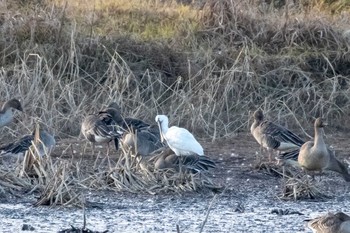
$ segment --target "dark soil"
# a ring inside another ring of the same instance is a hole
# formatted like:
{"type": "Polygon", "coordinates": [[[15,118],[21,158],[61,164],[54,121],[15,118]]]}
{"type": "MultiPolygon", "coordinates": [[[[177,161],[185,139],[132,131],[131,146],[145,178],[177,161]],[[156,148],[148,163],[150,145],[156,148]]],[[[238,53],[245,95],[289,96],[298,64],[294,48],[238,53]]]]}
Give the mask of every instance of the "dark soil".
{"type": "MultiPolygon", "coordinates": [[[[201,142],[205,149],[207,155],[217,162],[217,168],[212,171],[212,178],[217,186],[227,187],[223,193],[218,195],[215,201],[211,203],[216,192],[208,190],[183,193],[163,193],[159,194],[116,192],[104,190],[91,190],[85,192],[87,221],[87,228],[97,231],[122,232],[176,232],[177,224],[181,232],[199,232],[202,224],[205,219],[209,205],[213,204],[202,232],[312,232],[307,229],[303,220],[330,211],[349,211],[345,208],[350,205],[349,185],[338,174],[327,172],[323,175],[316,177],[315,184],[319,189],[331,198],[324,200],[291,200],[287,201],[280,199],[283,188],[283,178],[270,173],[266,170],[255,168],[260,161],[266,162],[267,156],[262,156],[259,147],[250,134],[241,133],[233,138],[216,140],[216,142],[201,142]]],[[[21,198],[6,199],[2,201],[0,212],[0,231],[5,232],[19,232],[24,224],[28,224],[34,228],[34,232],[56,232],[63,229],[69,229],[71,224],[75,227],[81,227],[83,222],[82,209],[70,208],[31,207],[35,196],[25,196],[21,198]]],[[[66,140],[60,140],[53,156],[68,159],[80,159],[86,143],[82,140],[66,140]]],[[[343,160],[350,158],[347,151],[348,141],[346,134],[327,135],[327,142],[334,147],[337,156],[343,160]]],[[[91,155],[90,145],[87,145],[86,152],[83,159],[89,167],[96,158],[91,155]]],[[[105,148],[97,148],[101,155],[105,154],[105,148]]]]}

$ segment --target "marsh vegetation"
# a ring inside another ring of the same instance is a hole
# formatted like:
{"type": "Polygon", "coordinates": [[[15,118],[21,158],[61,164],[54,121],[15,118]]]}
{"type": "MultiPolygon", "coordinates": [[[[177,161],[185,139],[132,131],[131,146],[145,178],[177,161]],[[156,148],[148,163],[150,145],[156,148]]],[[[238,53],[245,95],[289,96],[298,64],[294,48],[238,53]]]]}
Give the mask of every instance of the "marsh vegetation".
{"type": "MultiPolygon", "coordinates": [[[[159,193],[186,193],[195,191],[209,195],[211,199],[219,187],[226,186],[224,201],[229,207],[225,213],[231,213],[238,201],[269,197],[269,203],[261,203],[256,199],[246,205],[252,208],[256,202],[265,208],[272,203],[278,206],[280,192],[275,190],[279,178],[268,177],[253,169],[258,146],[251,137],[246,138],[253,111],[260,107],[271,118],[306,136],[311,135],[314,117],[323,116],[330,125],[329,132],[339,131],[336,136],[344,139],[349,128],[350,100],[350,31],[349,2],[345,0],[332,1],[320,0],[307,1],[299,0],[249,0],[245,1],[225,0],[190,1],[132,0],[80,0],[74,1],[52,0],[22,1],[0,1],[0,93],[2,100],[17,98],[22,102],[26,114],[18,114],[16,122],[2,130],[1,142],[6,143],[29,132],[37,121],[54,132],[59,145],[48,160],[31,164],[19,163],[15,169],[6,165],[0,171],[0,193],[7,199],[9,194],[39,205],[85,205],[86,192],[95,191],[119,193],[142,193],[147,196],[159,193]],[[213,174],[203,177],[188,175],[186,184],[177,183],[173,173],[153,173],[152,167],[138,171],[139,162],[121,150],[112,159],[112,166],[98,159],[106,153],[103,147],[95,157],[83,146],[84,141],[80,134],[80,124],[85,115],[96,111],[112,101],[117,102],[125,115],[153,122],[156,114],[167,114],[172,125],[179,125],[190,130],[203,144],[207,155],[219,163],[213,174]],[[231,188],[244,182],[248,185],[235,189],[231,188]],[[238,197],[234,202],[228,197],[238,197]]],[[[330,138],[343,159],[348,156],[343,142],[330,138]]],[[[348,196],[348,190],[344,187],[337,196],[348,196]]],[[[237,229],[238,223],[230,225],[227,229],[237,229]]],[[[326,182],[331,188],[340,184],[326,182]]],[[[343,206],[344,200],[331,205],[343,206]]],[[[173,229],[167,226],[157,231],[173,229]]],[[[213,213],[219,219],[219,210],[213,213]]],[[[292,191],[287,197],[296,196],[292,191]]],[[[208,229],[215,229],[215,224],[208,229]]]]}

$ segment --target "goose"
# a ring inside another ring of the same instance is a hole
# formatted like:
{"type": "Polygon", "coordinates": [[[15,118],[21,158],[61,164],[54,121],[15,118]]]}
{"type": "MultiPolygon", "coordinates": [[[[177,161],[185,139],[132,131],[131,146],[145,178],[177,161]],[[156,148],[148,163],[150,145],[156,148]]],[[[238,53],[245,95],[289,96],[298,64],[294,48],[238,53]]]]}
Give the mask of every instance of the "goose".
{"type": "MultiPolygon", "coordinates": [[[[25,153],[33,143],[35,134],[35,130],[33,133],[29,135],[25,135],[19,139],[7,145],[3,146],[0,148],[1,154],[14,154],[25,153]]],[[[53,135],[51,135],[48,131],[40,129],[39,132],[39,142],[36,143],[35,146],[39,156],[42,157],[46,155],[50,155],[56,144],[56,141],[53,135]]]]}
{"type": "Polygon", "coordinates": [[[19,111],[23,111],[23,109],[20,102],[16,99],[12,99],[8,101],[2,106],[2,107],[0,111],[0,128],[1,128],[7,125],[12,122],[14,117],[13,114],[13,109],[15,109],[19,111]]]}
{"type": "Polygon", "coordinates": [[[346,181],[350,182],[350,176],[348,172],[347,167],[335,157],[334,151],[330,150],[330,149],[326,144],[324,140],[324,132],[323,128],[327,125],[320,117],[315,120],[314,127],[315,132],[314,141],[309,141],[303,144],[300,149],[297,161],[301,168],[307,171],[318,171],[329,170],[334,171],[341,174],[346,181]]]}
{"type": "Polygon", "coordinates": [[[136,130],[133,129],[128,132],[124,134],[121,140],[122,145],[128,149],[131,150],[132,155],[139,155],[142,157],[146,157],[150,155],[151,153],[164,146],[162,142],[161,141],[158,125],[151,125],[151,126],[140,128],[142,129],[136,130]]]}
{"type": "Polygon", "coordinates": [[[195,173],[209,170],[211,168],[215,168],[215,164],[209,157],[205,156],[192,155],[178,156],[175,154],[170,150],[164,150],[155,161],[154,165],[155,169],[159,170],[168,169],[174,169],[178,171],[180,166],[192,173],[195,173]]]}
{"type": "Polygon", "coordinates": [[[337,212],[336,214],[330,213],[327,214],[316,218],[311,220],[305,220],[308,221],[308,227],[313,230],[314,233],[350,233],[350,216],[342,212],[337,212]]]}
{"type": "Polygon", "coordinates": [[[269,161],[272,162],[272,151],[274,150],[281,151],[285,151],[293,149],[300,148],[304,142],[301,138],[286,128],[272,122],[264,119],[264,113],[259,109],[254,112],[254,121],[250,129],[251,133],[255,139],[262,147],[267,149],[269,154],[269,161]]]}
{"type": "Polygon", "coordinates": [[[87,140],[91,142],[94,155],[95,143],[107,143],[108,147],[107,148],[107,155],[109,155],[109,143],[114,140],[116,151],[119,147],[118,143],[120,138],[125,131],[121,130],[117,123],[120,117],[120,114],[118,110],[112,107],[108,107],[103,110],[95,114],[91,114],[85,117],[82,123],[81,130],[82,133],[87,140]]]}
{"type": "Polygon", "coordinates": [[[115,102],[113,102],[109,104],[107,108],[111,108],[115,109],[118,114],[116,116],[115,114],[115,119],[114,119],[119,126],[125,131],[133,130],[136,130],[149,127],[151,125],[139,119],[127,117],[123,117],[121,113],[121,109],[119,105],[115,102]]]}
{"type": "MultiPolygon", "coordinates": [[[[106,109],[113,109],[114,112],[113,119],[118,128],[120,132],[120,136],[115,138],[114,141],[116,147],[119,143],[120,139],[122,139],[122,145],[128,147],[127,149],[131,149],[134,151],[131,153],[135,154],[135,150],[133,148],[138,140],[135,141],[134,138],[135,133],[138,133],[138,131],[142,131],[141,136],[139,137],[143,138],[148,137],[148,139],[142,139],[142,141],[147,140],[156,140],[148,133],[155,135],[159,134],[159,131],[154,133],[153,127],[143,121],[139,119],[127,117],[125,119],[122,115],[120,106],[115,102],[111,102],[106,109]]],[[[142,146],[137,150],[142,153],[140,154],[149,153],[144,150],[152,149],[150,148],[146,149],[145,143],[142,143],[142,146]]]]}

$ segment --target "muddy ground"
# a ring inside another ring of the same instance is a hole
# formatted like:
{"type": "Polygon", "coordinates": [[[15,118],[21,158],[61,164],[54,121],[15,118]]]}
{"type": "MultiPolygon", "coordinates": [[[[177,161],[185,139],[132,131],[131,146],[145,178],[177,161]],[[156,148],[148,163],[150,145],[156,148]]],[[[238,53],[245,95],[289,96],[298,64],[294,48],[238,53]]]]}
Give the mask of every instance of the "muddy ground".
{"type": "MultiPolygon", "coordinates": [[[[260,151],[259,147],[250,134],[241,133],[233,138],[220,140],[214,143],[202,141],[207,155],[217,162],[217,168],[212,171],[212,179],[219,185],[224,185],[228,188],[213,201],[214,193],[210,191],[200,192],[192,192],[180,194],[174,193],[165,193],[153,195],[142,193],[137,194],[123,192],[101,191],[90,190],[85,192],[85,196],[89,204],[86,211],[87,217],[87,227],[95,231],[124,232],[176,232],[176,225],[178,225],[181,232],[199,232],[206,215],[209,205],[213,204],[202,232],[311,232],[305,225],[304,220],[323,214],[329,211],[349,211],[350,201],[349,185],[337,174],[328,172],[321,176],[316,178],[316,186],[331,198],[324,200],[293,200],[287,201],[279,199],[282,192],[282,178],[270,174],[264,170],[259,170],[255,168],[260,151]],[[276,209],[286,213],[290,210],[288,215],[280,215],[273,213],[276,209]]],[[[2,199],[0,206],[0,232],[22,232],[23,224],[28,224],[34,228],[33,232],[56,232],[72,225],[80,227],[83,221],[81,209],[72,207],[33,207],[32,203],[36,200],[34,195],[28,195],[20,198],[2,199]]],[[[85,143],[78,140],[60,140],[53,156],[70,159],[73,152],[76,158],[85,143]],[[67,149],[71,143],[72,148],[67,149]]],[[[348,134],[331,134],[327,136],[327,140],[334,148],[339,158],[349,160],[348,147],[349,143],[348,134]]],[[[93,161],[92,155],[86,155],[87,161],[93,161]]]]}

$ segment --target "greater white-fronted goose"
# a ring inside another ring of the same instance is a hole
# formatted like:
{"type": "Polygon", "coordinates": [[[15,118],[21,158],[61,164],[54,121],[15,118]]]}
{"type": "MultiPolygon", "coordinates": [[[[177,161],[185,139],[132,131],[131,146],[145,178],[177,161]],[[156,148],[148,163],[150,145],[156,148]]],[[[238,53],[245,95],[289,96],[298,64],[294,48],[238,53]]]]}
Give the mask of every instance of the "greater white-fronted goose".
{"type": "Polygon", "coordinates": [[[200,156],[196,154],[190,155],[177,156],[171,149],[168,149],[163,151],[156,160],[155,163],[155,169],[161,170],[164,169],[174,169],[178,171],[181,170],[188,171],[192,173],[195,173],[209,170],[211,168],[215,168],[215,164],[209,157],[205,156],[200,156]],[[183,167],[181,168],[183,169],[179,169],[179,166],[183,167]]]}
{"type": "MultiPolygon", "coordinates": [[[[118,145],[119,141],[122,137],[124,137],[125,145],[130,144],[128,143],[132,144],[133,134],[142,130],[146,131],[143,134],[142,132],[143,138],[149,129],[146,128],[150,127],[150,125],[139,119],[132,118],[128,117],[123,117],[120,106],[115,102],[111,102],[106,109],[112,109],[116,110],[114,112],[113,119],[115,123],[118,127],[121,132],[122,132],[121,137],[117,137],[114,139],[115,145],[118,145]]],[[[144,149],[140,148],[138,148],[142,150],[144,149]]]]}
{"type": "Polygon", "coordinates": [[[113,107],[108,107],[98,113],[89,115],[83,120],[82,124],[81,131],[85,138],[92,143],[93,153],[95,148],[95,143],[107,143],[108,145],[107,156],[109,153],[109,143],[114,140],[115,144],[116,150],[118,150],[118,146],[119,138],[123,135],[124,131],[119,127],[116,121],[119,119],[120,115],[119,111],[113,107]]]}
{"type": "Polygon", "coordinates": [[[262,147],[267,149],[269,154],[269,161],[272,161],[272,154],[273,150],[281,151],[285,151],[301,147],[304,142],[301,138],[286,128],[272,122],[264,119],[264,114],[260,109],[254,112],[254,121],[250,129],[252,134],[256,140],[262,147]]]}
{"type": "Polygon", "coordinates": [[[110,103],[107,108],[111,108],[116,109],[117,114],[114,119],[119,126],[126,132],[127,131],[134,130],[138,130],[149,126],[151,125],[139,119],[127,117],[124,117],[122,113],[121,114],[121,109],[119,105],[115,102],[110,103]]]}
{"type": "Polygon", "coordinates": [[[150,126],[141,128],[141,129],[136,130],[132,129],[124,135],[122,139],[121,140],[122,145],[123,145],[128,149],[130,149],[132,154],[135,155],[139,155],[143,157],[149,156],[151,153],[160,148],[164,146],[164,145],[161,141],[159,129],[157,125],[152,125],[150,126]]]}
{"type": "MultiPolygon", "coordinates": [[[[15,141],[14,142],[0,148],[1,154],[7,154],[11,153],[12,154],[25,153],[33,143],[34,139],[35,129],[32,134],[23,136],[23,137],[15,141]]],[[[53,135],[51,135],[48,131],[40,129],[39,130],[39,140],[34,146],[37,151],[37,153],[41,158],[45,155],[50,155],[56,144],[56,141],[53,135]]]]}
{"type": "Polygon", "coordinates": [[[301,167],[307,171],[317,171],[330,170],[339,173],[343,176],[346,181],[350,181],[350,176],[348,172],[347,167],[335,157],[334,153],[326,144],[324,140],[324,134],[323,127],[327,124],[320,118],[315,119],[314,127],[315,133],[314,137],[314,141],[309,141],[302,145],[299,152],[298,158],[298,162],[301,167]]]}
{"type": "Polygon", "coordinates": [[[23,111],[23,109],[20,102],[16,99],[12,99],[8,101],[2,106],[2,107],[0,111],[0,128],[5,126],[12,122],[13,120],[13,109],[15,109],[19,111],[23,111]]]}
{"type": "Polygon", "coordinates": [[[337,214],[329,213],[327,214],[316,218],[312,220],[307,220],[308,222],[308,227],[313,230],[314,233],[350,233],[350,216],[342,212],[335,213],[337,214]]]}

